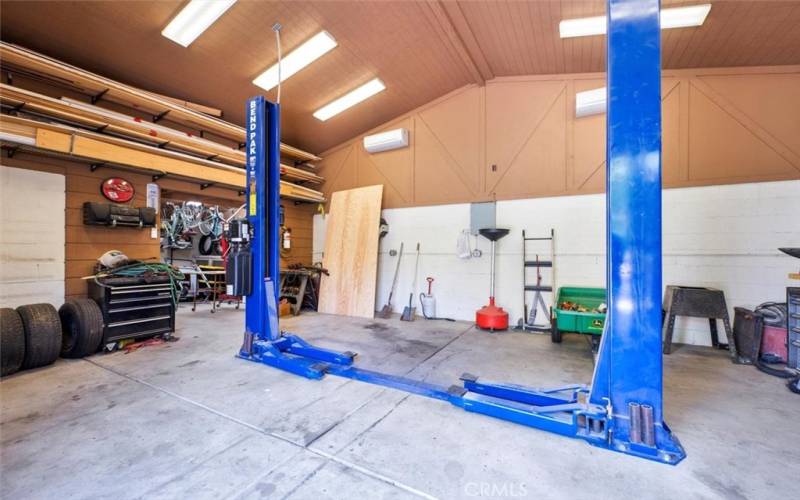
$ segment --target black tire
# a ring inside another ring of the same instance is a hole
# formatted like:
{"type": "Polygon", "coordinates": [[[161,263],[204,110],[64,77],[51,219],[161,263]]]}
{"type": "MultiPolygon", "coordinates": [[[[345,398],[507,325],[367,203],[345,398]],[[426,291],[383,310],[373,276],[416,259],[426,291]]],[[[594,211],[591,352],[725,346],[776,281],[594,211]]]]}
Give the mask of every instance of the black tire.
{"type": "Polygon", "coordinates": [[[561,343],[562,341],[562,333],[557,326],[556,320],[554,319],[550,321],[552,321],[551,332],[551,341],[554,343],[561,343]]]}
{"type": "Polygon", "coordinates": [[[11,375],[19,370],[23,362],[25,351],[25,336],[23,323],[19,315],[14,309],[8,308],[2,308],[0,311],[0,376],[11,375]]]}
{"type": "Polygon", "coordinates": [[[198,243],[198,250],[201,255],[205,256],[214,255],[220,255],[219,241],[214,239],[214,235],[202,235],[198,243]]]}
{"type": "Polygon", "coordinates": [[[98,349],[103,335],[103,318],[101,310],[94,300],[82,298],[68,300],[58,311],[61,323],[62,339],[61,356],[67,358],[80,358],[95,353],[98,349]]]}
{"type": "Polygon", "coordinates": [[[22,369],[30,369],[45,366],[53,363],[59,356],[61,348],[61,336],[62,338],[60,319],[56,310],[51,304],[34,304],[17,307],[17,311],[21,317],[25,333],[25,354],[22,365],[22,369]]]}

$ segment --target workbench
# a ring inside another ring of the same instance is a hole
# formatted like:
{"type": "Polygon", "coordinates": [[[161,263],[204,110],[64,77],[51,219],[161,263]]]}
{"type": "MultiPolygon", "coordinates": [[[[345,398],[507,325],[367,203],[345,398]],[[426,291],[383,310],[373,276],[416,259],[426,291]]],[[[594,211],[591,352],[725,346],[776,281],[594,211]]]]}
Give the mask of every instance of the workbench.
{"type": "Polygon", "coordinates": [[[226,285],[225,280],[225,270],[221,268],[209,268],[212,266],[188,266],[180,268],[181,272],[188,278],[189,284],[189,294],[192,298],[192,312],[196,311],[197,299],[199,295],[204,294],[210,296],[212,304],[212,313],[216,311],[217,299],[218,297],[225,294],[226,285]]]}

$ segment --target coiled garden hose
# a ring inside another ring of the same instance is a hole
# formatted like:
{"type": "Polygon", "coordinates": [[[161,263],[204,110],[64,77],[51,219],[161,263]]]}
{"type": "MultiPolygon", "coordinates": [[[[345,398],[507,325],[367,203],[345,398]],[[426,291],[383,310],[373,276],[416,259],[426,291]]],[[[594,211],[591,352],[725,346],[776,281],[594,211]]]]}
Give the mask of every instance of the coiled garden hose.
{"type": "Polygon", "coordinates": [[[765,325],[778,327],[782,328],[786,328],[787,322],[787,304],[784,302],[766,302],[759,305],[755,308],[755,312],[761,313],[765,325]]]}
{"type": "Polygon", "coordinates": [[[169,277],[170,283],[170,293],[173,304],[177,307],[178,299],[181,290],[180,281],[185,280],[185,275],[177,269],[170,265],[158,262],[144,262],[140,261],[110,269],[101,271],[90,277],[98,286],[107,287],[101,280],[110,277],[139,277],[147,274],[156,275],[165,275],[169,277]]]}

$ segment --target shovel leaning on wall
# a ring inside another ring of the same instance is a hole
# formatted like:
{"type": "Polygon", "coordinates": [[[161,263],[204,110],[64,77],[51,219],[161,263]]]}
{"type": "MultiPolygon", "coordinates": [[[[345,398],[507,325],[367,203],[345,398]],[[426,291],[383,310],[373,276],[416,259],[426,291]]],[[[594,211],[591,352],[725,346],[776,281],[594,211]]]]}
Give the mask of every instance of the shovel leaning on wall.
{"type": "Polygon", "coordinates": [[[417,243],[416,251],[417,251],[416,255],[414,275],[411,290],[409,294],[409,300],[408,304],[404,309],[400,319],[403,321],[414,321],[416,310],[415,306],[412,305],[415,292],[417,285],[417,280],[418,268],[420,253],[420,243],[417,243]]]}

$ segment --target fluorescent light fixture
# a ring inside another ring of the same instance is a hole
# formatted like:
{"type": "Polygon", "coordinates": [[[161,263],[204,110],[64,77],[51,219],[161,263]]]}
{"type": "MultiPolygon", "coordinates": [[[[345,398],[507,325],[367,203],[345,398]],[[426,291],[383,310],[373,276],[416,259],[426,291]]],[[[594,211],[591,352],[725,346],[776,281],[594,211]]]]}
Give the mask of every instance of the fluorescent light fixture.
{"type": "Polygon", "coordinates": [[[359,103],[384,90],[385,86],[380,79],[375,78],[321,108],[312,114],[313,116],[322,121],[324,121],[359,103]]]}
{"type": "MultiPolygon", "coordinates": [[[[711,8],[711,3],[691,6],[662,9],[660,15],[660,29],[666,29],[699,26],[703,24],[711,8]]],[[[562,20],[559,24],[560,38],[567,38],[584,36],[601,35],[606,33],[607,25],[606,15],[593,17],[562,20]]]]}
{"type": "Polygon", "coordinates": [[[237,0],[191,0],[172,20],[162,31],[162,35],[185,47],[187,47],[208,28],[234,4],[237,0]]]}
{"type": "Polygon", "coordinates": [[[660,25],[661,29],[665,29],[700,26],[703,24],[711,9],[711,4],[703,4],[684,7],[665,9],[661,10],[660,25]]]}
{"type": "Polygon", "coordinates": [[[606,87],[602,87],[586,91],[576,93],[576,118],[598,114],[606,113],[606,87]]]}
{"type": "Polygon", "coordinates": [[[408,130],[404,128],[395,129],[364,137],[363,142],[364,148],[370,153],[375,153],[397,149],[408,146],[408,130]]]}
{"type": "Polygon", "coordinates": [[[607,24],[606,16],[597,16],[593,17],[562,20],[559,24],[559,32],[561,38],[566,38],[606,34],[607,24]]]}
{"type": "MultiPolygon", "coordinates": [[[[322,31],[299,46],[281,59],[280,68],[280,80],[284,81],[338,45],[335,39],[327,31],[322,31]]],[[[253,80],[254,84],[268,91],[278,85],[278,65],[277,63],[253,80]]]]}

